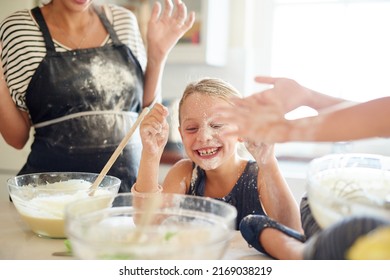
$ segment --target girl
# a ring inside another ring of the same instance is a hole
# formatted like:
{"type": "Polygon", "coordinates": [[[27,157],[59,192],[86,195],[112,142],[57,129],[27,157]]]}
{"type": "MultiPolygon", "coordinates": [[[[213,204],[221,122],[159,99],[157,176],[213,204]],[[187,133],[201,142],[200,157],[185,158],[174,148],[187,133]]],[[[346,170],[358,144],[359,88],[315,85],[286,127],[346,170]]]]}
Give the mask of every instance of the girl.
{"type": "Polygon", "coordinates": [[[158,173],[160,160],[164,147],[167,143],[169,127],[166,118],[168,114],[167,108],[157,103],[141,123],[140,130],[143,147],[139,171],[136,183],[132,188],[132,193],[149,192],[160,192],[197,195],[210,197],[224,201],[236,207],[238,212],[236,229],[242,218],[250,214],[267,215],[280,222],[296,230],[301,232],[300,221],[298,206],[278,168],[277,161],[273,154],[273,147],[267,147],[249,142],[247,146],[256,161],[239,156],[237,148],[239,143],[244,141],[238,137],[221,137],[220,134],[229,127],[229,124],[216,122],[215,107],[224,104],[231,104],[229,98],[241,96],[236,89],[222,80],[214,78],[206,78],[189,84],[186,88],[179,104],[179,130],[186,153],[188,157],[174,164],[166,176],[161,187],[158,183],[158,173]],[[258,161],[263,155],[266,150],[267,161],[258,161]]]}

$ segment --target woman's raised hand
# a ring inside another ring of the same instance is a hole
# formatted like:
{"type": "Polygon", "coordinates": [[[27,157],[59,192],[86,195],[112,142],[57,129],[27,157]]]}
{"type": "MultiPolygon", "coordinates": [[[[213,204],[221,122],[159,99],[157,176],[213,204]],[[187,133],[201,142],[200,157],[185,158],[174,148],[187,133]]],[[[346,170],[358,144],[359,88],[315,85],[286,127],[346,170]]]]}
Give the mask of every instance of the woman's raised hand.
{"type": "Polygon", "coordinates": [[[148,26],[147,37],[148,55],[148,59],[157,59],[166,58],[170,51],[176,44],[181,37],[193,26],[195,19],[195,14],[193,11],[188,14],[186,5],[180,0],[174,0],[175,8],[172,1],[173,0],[165,0],[163,11],[161,5],[157,0],[154,4],[148,26]]]}

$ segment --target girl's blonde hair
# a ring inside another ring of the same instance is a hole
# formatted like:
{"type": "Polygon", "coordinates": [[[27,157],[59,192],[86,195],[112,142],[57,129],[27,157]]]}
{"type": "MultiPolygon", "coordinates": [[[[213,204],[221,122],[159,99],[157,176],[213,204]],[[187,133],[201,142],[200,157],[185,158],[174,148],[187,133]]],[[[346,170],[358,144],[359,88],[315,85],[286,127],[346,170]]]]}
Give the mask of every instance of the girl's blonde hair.
{"type": "Polygon", "coordinates": [[[183,93],[182,97],[179,102],[179,106],[178,110],[179,114],[179,124],[181,121],[180,114],[182,106],[187,97],[195,93],[203,94],[208,96],[220,98],[230,103],[231,103],[230,98],[233,97],[237,97],[241,98],[242,97],[238,90],[231,85],[227,82],[221,79],[217,78],[204,78],[197,81],[189,83],[186,87],[183,93]]]}

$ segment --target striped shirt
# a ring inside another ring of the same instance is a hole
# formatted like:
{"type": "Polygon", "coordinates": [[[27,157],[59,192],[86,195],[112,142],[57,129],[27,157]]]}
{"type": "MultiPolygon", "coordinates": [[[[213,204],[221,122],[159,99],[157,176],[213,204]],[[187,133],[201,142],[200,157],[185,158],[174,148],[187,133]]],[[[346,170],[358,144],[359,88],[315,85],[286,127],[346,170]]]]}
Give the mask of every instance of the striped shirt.
{"type": "MultiPolygon", "coordinates": [[[[46,49],[43,37],[38,25],[32,15],[30,10],[25,9],[15,12],[2,21],[0,28],[0,39],[2,48],[1,59],[5,78],[12,98],[19,109],[28,111],[25,100],[26,91],[33,75],[46,54],[46,49]]],[[[125,8],[110,4],[106,4],[103,8],[108,19],[111,23],[121,42],[129,47],[139,62],[144,72],[146,67],[146,52],[139,29],[137,20],[134,14],[125,8]]],[[[53,39],[55,46],[57,52],[71,51],[68,47],[60,43],[53,39]]],[[[101,46],[112,43],[108,35],[101,46]]]]}

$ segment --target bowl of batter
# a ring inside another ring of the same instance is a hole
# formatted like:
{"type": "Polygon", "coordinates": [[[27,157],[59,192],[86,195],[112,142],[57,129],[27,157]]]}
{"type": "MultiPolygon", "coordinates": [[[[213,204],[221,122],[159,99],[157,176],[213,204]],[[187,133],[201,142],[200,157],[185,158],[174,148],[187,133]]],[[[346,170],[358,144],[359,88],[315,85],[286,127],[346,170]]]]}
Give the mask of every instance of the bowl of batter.
{"type": "Polygon", "coordinates": [[[113,195],[117,194],[120,186],[121,180],[112,176],[105,176],[100,184],[95,191],[91,192],[91,186],[99,174],[78,172],[49,172],[47,173],[40,173],[21,175],[10,178],[7,182],[8,189],[11,199],[22,219],[34,233],[41,237],[56,238],[66,238],[64,227],[64,209],[67,204],[78,199],[103,195],[113,195]]]}
{"type": "Polygon", "coordinates": [[[221,259],[226,251],[235,228],[235,221],[237,214],[236,208],[227,203],[210,198],[178,194],[159,193],[150,195],[144,194],[121,193],[115,196],[99,196],[78,200],[67,205],[65,210],[66,230],[71,246],[73,255],[78,259],[164,260],[171,259],[200,259],[221,259]]]}
{"type": "Polygon", "coordinates": [[[322,228],[326,228],[338,221],[346,217],[355,216],[372,216],[390,220],[390,157],[373,154],[345,153],[347,154],[333,154],[315,159],[310,163],[307,179],[307,183],[308,197],[310,208],[317,222],[322,228]]]}

